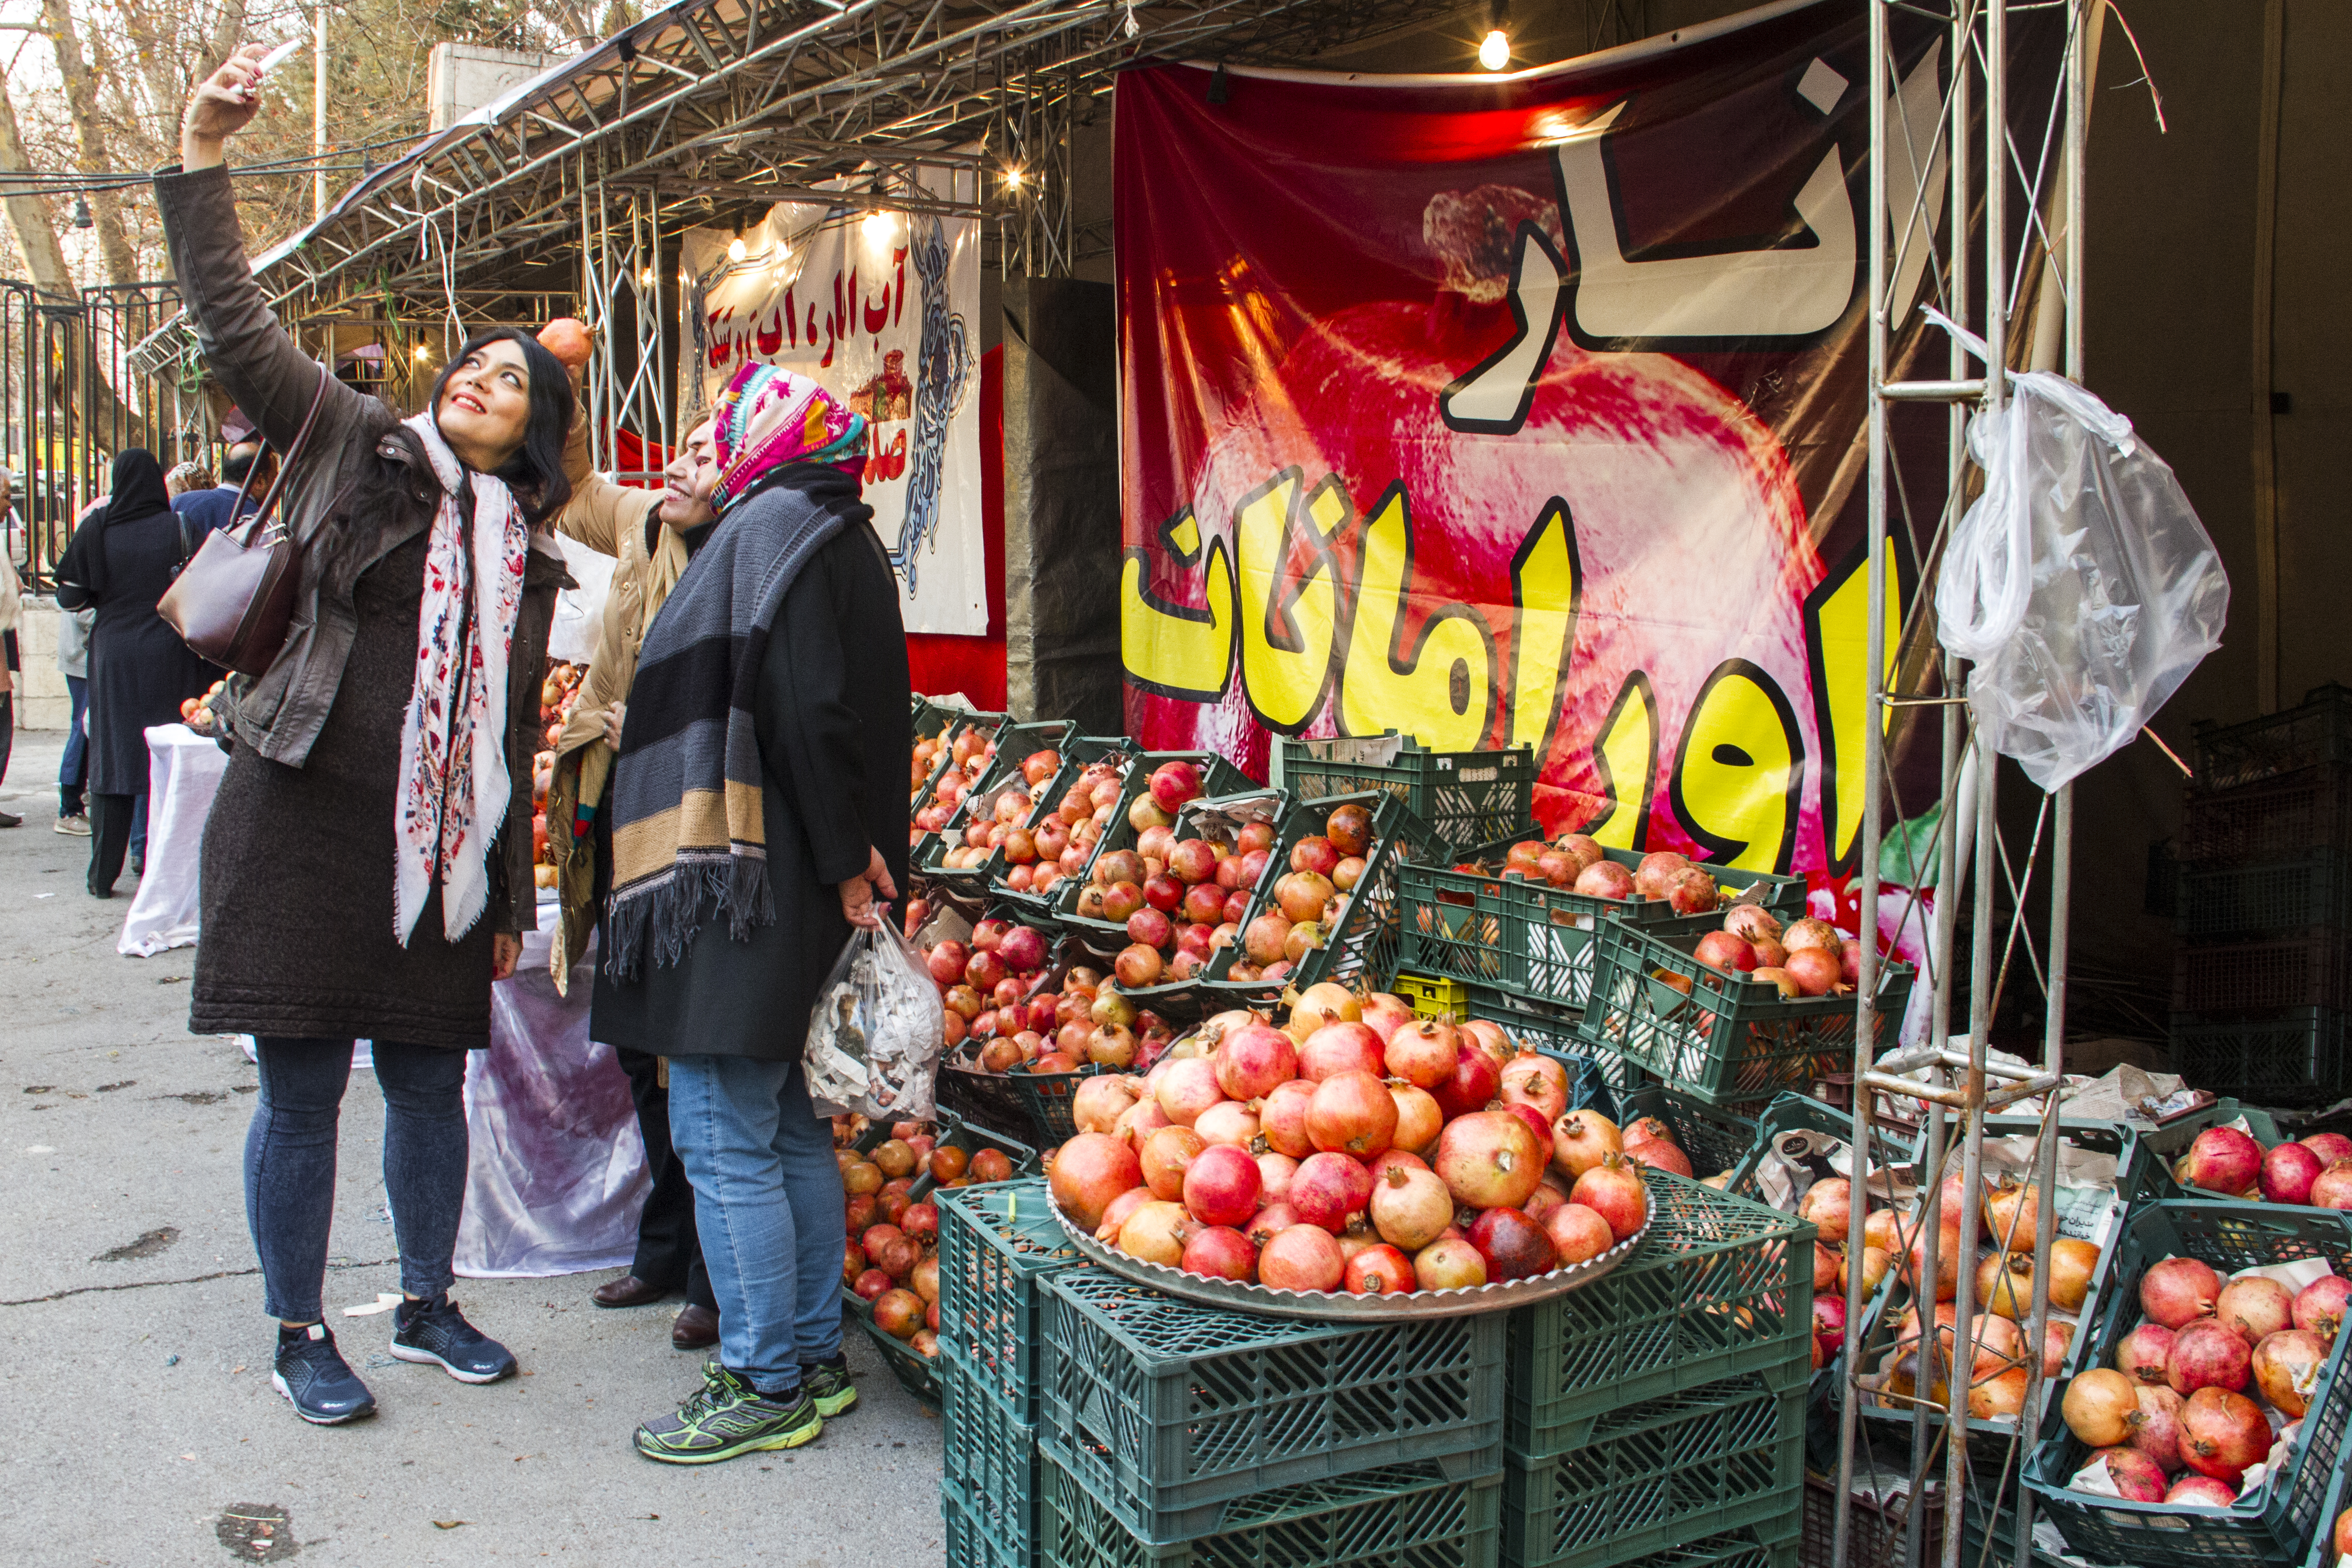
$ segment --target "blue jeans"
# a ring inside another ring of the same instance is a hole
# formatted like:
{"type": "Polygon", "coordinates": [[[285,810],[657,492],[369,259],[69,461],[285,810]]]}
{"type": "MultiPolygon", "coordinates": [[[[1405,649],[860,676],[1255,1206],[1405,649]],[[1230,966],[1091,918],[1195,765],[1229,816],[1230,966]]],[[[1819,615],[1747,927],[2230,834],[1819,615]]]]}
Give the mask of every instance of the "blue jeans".
{"type": "MultiPolygon", "coordinates": [[[[260,1087],[245,1151],[246,1206],[265,1281],[265,1311],[288,1322],[319,1321],[333,1207],[340,1104],[349,1079],[353,1041],[347,1040],[257,1039],[260,1087]]],[[[467,1182],[468,1143],[463,1093],[467,1051],[373,1041],[374,1071],[386,1104],[383,1175],[396,1232],[404,1291],[429,1298],[453,1283],[452,1261],[467,1182]]]]}
{"type": "Polygon", "coordinates": [[[83,813],[87,770],[88,738],[85,727],[88,701],[88,683],[85,677],[66,676],[71,705],[71,718],[58,778],[61,815],[78,815],[83,813]]]}
{"type": "Polygon", "coordinates": [[[841,1185],[829,1124],[814,1113],[800,1062],[695,1054],[670,1058],[668,1096],[673,1144],[694,1190],[697,1228],[720,1321],[719,1362],[764,1394],[788,1394],[798,1383],[801,1365],[840,1354],[842,1315],[838,1286],[846,1229],[841,1185]]]}

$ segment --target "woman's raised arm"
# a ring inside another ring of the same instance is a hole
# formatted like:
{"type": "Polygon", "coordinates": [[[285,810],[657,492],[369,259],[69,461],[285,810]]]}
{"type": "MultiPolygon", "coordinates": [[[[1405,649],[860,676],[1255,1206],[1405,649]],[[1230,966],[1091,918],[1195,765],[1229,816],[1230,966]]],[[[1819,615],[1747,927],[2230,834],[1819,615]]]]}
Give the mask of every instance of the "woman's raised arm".
{"type": "MultiPolygon", "coordinates": [[[[182,129],[183,168],[156,176],[156,192],[173,270],[208,366],[268,441],[282,452],[289,445],[319,386],[319,367],[278,325],[252,276],[224,156],[226,140],[249,123],[259,107],[261,45],[245,45],[198,87],[188,104],[182,129]]],[[[320,451],[334,450],[372,400],[331,378],[313,438],[320,451]]]]}

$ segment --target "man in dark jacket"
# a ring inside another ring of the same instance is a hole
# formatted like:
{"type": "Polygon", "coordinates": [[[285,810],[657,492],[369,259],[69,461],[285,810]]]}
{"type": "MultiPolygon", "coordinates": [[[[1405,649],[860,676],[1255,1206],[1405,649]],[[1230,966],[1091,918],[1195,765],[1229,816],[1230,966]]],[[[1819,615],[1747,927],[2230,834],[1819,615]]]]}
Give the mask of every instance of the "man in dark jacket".
{"type": "Polygon", "coordinates": [[[254,438],[233,444],[223,458],[221,484],[182,493],[172,498],[172,509],[188,522],[188,532],[194,540],[257,511],[277,465],[275,457],[254,438]],[[241,487],[248,492],[243,506],[236,504],[241,487]],[[245,486],[249,474],[252,484],[245,486]]]}
{"type": "Polygon", "coordinates": [[[908,678],[897,581],[858,495],[866,423],[807,380],[770,367],[746,367],[714,414],[715,521],[685,530],[691,559],[646,635],[629,698],[611,789],[613,892],[604,923],[592,1037],[669,1060],[671,1138],[695,1191],[697,1227],[719,1312],[719,1352],[680,1409],[638,1428],[635,1445],[650,1459],[691,1465],[806,1442],[856,1400],[841,1352],[838,1283],[845,1225],[829,1127],[813,1107],[800,1061],[812,1008],[854,925],[873,927],[906,875],[904,815],[894,785],[909,746],[908,678]]]}

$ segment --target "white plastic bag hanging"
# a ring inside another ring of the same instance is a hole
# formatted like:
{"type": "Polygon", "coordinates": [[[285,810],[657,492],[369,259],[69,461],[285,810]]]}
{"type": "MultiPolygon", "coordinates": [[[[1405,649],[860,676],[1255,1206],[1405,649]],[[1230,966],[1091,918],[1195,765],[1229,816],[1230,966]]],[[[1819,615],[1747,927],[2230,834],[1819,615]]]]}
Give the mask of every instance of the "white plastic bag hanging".
{"type": "Polygon", "coordinates": [[[878,929],[853,931],[813,1008],[803,1054],[804,1073],[812,1100],[819,1114],[861,1113],[876,1119],[925,1119],[934,1115],[936,1075],[945,1040],[942,999],[922,959],[886,916],[878,929]]]}
{"type": "MultiPolygon", "coordinates": [[[[2042,371],[2010,374],[2011,394],[1999,410],[1978,413],[1969,427],[1969,449],[1987,476],[1983,491],[1950,535],[1936,591],[1938,639],[1948,652],[1973,662],[1967,693],[1979,722],[2000,752],[2015,759],[2041,789],[2053,791],[2129,743],[2221,637],[2230,586],[2215,549],[2169,467],[2135,436],[2130,422],[2075,383],[2042,371]]],[[[1984,361],[1988,346],[1932,308],[1925,313],[1984,361]]]]}

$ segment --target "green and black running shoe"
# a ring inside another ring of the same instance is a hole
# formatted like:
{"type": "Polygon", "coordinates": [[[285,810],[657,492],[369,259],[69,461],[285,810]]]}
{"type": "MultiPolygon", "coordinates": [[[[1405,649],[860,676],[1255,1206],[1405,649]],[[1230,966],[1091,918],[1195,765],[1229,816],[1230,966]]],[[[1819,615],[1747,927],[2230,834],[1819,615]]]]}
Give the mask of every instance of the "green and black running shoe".
{"type": "Polygon", "coordinates": [[[801,1364],[802,1385],[820,1416],[829,1418],[839,1416],[856,1404],[858,1398],[845,1356],[837,1356],[829,1361],[801,1364]]]}
{"type": "Polygon", "coordinates": [[[788,1402],[760,1395],[746,1380],[712,1360],[703,1367],[705,1385],[688,1397],[675,1414],[643,1424],[635,1434],[635,1447],[645,1458],[665,1463],[688,1465],[719,1462],[751,1451],[795,1448],[815,1439],[823,1431],[823,1423],[805,1381],[788,1402]]]}

